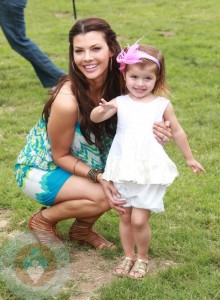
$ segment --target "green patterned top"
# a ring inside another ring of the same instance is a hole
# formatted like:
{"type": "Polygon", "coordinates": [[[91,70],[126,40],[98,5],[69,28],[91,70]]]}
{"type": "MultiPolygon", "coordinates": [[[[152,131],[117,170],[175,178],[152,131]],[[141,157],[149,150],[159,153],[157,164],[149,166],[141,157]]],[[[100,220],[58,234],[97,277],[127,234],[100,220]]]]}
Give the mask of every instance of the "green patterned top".
{"type": "MultiPolygon", "coordinates": [[[[45,170],[53,170],[57,168],[57,166],[54,162],[51,154],[51,150],[50,143],[47,132],[46,122],[41,118],[31,130],[27,138],[27,143],[22,150],[17,159],[16,164],[19,164],[42,169],[45,170]]],[[[107,157],[112,141],[112,139],[106,136],[103,142],[104,150],[101,154],[99,150],[95,145],[89,145],[84,138],[80,129],[80,125],[77,121],[76,128],[71,149],[72,154],[80,159],[87,164],[92,168],[104,169],[107,157]]],[[[94,140],[94,135],[90,137],[94,140]]]]}

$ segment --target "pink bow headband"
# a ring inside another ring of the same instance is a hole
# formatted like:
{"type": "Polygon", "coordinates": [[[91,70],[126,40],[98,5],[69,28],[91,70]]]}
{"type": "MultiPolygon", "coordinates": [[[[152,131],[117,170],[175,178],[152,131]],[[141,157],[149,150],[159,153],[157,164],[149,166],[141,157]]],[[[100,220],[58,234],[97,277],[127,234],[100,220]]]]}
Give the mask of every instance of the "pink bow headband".
{"type": "Polygon", "coordinates": [[[128,48],[126,51],[122,50],[118,55],[116,59],[119,64],[120,62],[120,67],[119,69],[122,73],[124,71],[126,64],[134,64],[142,61],[143,57],[144,58],[148,59],[156,63],[159,69],[160,69],[160,65],[159,60],[143,51],[140,51],[139,49],[139,45],[137,44],[138,40],[136,43],[129,47],[128,48]]]}

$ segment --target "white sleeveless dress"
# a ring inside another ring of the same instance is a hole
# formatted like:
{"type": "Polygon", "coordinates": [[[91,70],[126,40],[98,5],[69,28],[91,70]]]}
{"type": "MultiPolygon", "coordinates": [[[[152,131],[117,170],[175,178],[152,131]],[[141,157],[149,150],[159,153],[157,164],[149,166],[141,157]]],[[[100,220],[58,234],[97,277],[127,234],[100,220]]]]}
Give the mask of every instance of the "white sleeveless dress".
{"type": "MultiPolygon", "coordinates": [[[[153,125],[156,120],[158,122],[163,121],[163,114],[169,102],[167,98],[158,97],[154,100],[146,103],[135,101],[127,95],[116,97],[117,109],[117,114],[118,118],[117,129],[107,160],[105,170],[103,174],[103,179],[113,181],[119,190],[122,184],[126,184],[126,191],[130,183],[133,189],[135,185],[141,185],[141,190],[143,190],[143,185],[147,186],[147,192],[141,194],[152,203],[151,188],[149,185],[153,185],[152,189],[153,199],[158,199],[155,190],[161,187],[164,192],[158,194],[158,198],[162,198],[165,192],[165,187],[171,184],[174,180],[178,173],[176,166],[168,156],[164,150],[163,146],[157,142],[153,134],[153,125]]],[[[163,211],[163,204],[162,199],[160,199],[154,210],[155,212],[163,211]]],[[[142,203],[140,208],[148,208],[147,199],[141,199],[146,202],[146,206],[142,203]]],[[[131,197],[135,196],[132,193],[131,197]]]]}

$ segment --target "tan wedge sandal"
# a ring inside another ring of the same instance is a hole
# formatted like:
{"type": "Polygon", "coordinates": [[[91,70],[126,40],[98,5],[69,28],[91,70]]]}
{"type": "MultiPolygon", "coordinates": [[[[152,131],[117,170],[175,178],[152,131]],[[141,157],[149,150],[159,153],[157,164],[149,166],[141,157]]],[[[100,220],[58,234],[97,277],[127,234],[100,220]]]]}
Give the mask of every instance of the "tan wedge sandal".
{"type": "Polygon", "coordinates": [[[56,230],[56,225],[55,223],[51,223],[48,219],[44,218],[42,214],[42,210],[46,209],[46,207],[42,207],[40,210],[33,214],[29,221],[29,228],[40,243],[45,245],[57,243],[61,239],[59,235],[56,230]]]}
{"type": "Polygon", "coordinates": [[[147,274],[148,270],[148,266],[149,260],[139,259],[137,259],[134,265],[130,271],[129,273],[129,277],[133,279],[143,279],[146,274],[147,274]],[[135,275],[131,275],[132,272],[135,275]],[[136,273],[139,276],[135,276],[136,273]]]}
{"type": "Polygon", "coordinates": [[[117,247],[112,243],[108,241],[91,227],[94,225],[77,219],[76,219],[72,226],[71,226],[69,234],[70,240],[75,241],[82,244],[88,244],[93,247],[97,249],[113,249],[117,247]]]}
{"type": "Polygon", "coordinates": [[[119,276],[124,276],[128,275],[130,271],[134,265],[135,263],[135,259],[133,259],[129,257],[124,257],[117,267],[113,270],[113,274],[119,276]]]}

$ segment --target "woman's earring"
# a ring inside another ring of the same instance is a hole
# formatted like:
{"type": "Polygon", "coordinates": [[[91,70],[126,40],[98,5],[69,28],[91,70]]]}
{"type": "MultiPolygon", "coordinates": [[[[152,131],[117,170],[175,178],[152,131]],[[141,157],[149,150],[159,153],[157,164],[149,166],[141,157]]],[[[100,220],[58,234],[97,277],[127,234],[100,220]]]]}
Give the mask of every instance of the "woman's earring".
{"type": "Polygon", "coordinates": [[[110,71],[112,71],[112,57],[110,57],[110,61],[109,65],[110,67],[110,71]]]}

